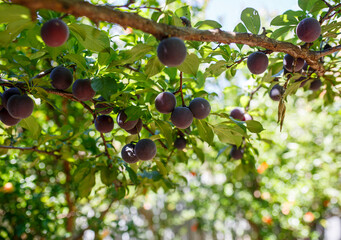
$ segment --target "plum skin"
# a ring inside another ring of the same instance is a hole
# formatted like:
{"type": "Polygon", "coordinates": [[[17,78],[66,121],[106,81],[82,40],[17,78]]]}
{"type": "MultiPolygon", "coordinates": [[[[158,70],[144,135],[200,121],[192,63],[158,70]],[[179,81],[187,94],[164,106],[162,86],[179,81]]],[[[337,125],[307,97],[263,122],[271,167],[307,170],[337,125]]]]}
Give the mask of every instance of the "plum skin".
{"type": "Polygon", "coordinates": [[[185,129],[189,127],[192,124],[193,120],[193,115],[189,108],[185,107],[176,107],[172,113],[171,116],[171,120],[173,124],[177,127],[181,129],[185,129]]]}
{"type": "Polygon", "coordinates": [[[230,150],[230,155],[233,159],[238,160],[242,158],[243,156],[243,152],[244,152],[242,148],[240,146],[239,148],[235,145],[233,145],[231,151],[230,150]]]}
{"type": "Polygon", "coordinates": [[[316,79],[312,81],[310,85],[309,89],[313,91],[317,91],[321,88],[322,84],[321,80],[320,79],[316,79]]]}
{"type": "Polygon", "coordinates": [[[179,66],[185,59],[187,54],[187,50],[185,45],[183,41],[180,39],[176,37],[172,37],[162,40],[159,44],[157,50],[157,54],[159,59],[161,63],[167,66],[172,67],[179,66]]]}
{"type": "Polygon", "coordinates": [[[13,126],[20,122],[21,120],[22,119],[13,118],[4,107],[0,112],[0,121],[4,123],[5,125],[9,126],[13,126]]]}
{"type": "Polygon", "coordinates": [[[280,100],[282,95],[283,95],[284,90],[283,87],[278,84],[277,84],[273,86],[269,93],[270,98],[275,101],[279,101],[280,100]]]}
{"type": "Polygon", "coordinates": [[[51,47],[57,47],[63,45],[67,40],[69,36],[69,30],[67,26],[62,20],[58,19],[53,19],[43,24],[41,31],[41,36],[46,45],[50,46],[51,47]]]}
{"type": "Polygon", "coordinates": [[[142,139],[138,141],[135,146],[135,153],[138,159],[146,161],[146,160],[150,160],[154,158],[156,154],[157,150],[155,143],[152,140],[148,139],[142,139]]]}
{"type": "Polygon", "coordinates": [[[62,66],[57,66],[59,67],[54,68],[50,74],[51,83],[52,85],[55,89],[64,90],[70,87],[73,81],[73,76],[70,70],[62,66]]]}
{"type": "Polygon", "coordinates": [[[130,144],[126,144],[122,149],[121,152],[121,156],[124,161],[128,163],[135,163],[139,161],[135,153],[135,145],[131,143],[130,144]]]}
{"type": "Polygon", "coordinates": [[[132,120],[126,121],[128,117],[125,113],[124,111],[120,111],[116,119],[117,123],[122,129],[126,130],[130,130],[134,128],[138,122],[138,119],[134,120],[132,120]]]}
{"type": "Polygon", "coordinates": [[[159,94],[158,94],[156,98],[155,99],[155,106],[157,110],[161,113],[166,114],[171,113],[174,109],[176,105],[176,99],[173,93],[167,92],[163,92],[159,94]]]}
{"type": "Polygon", "coordinates": [[[114,122],[112,118],[108,115],[99,115],[101,116],[97,116],[95,120],[95,127],[97,130],[98,131],[102,133],[107,133],[113,130],[114,124],[114,122]]]}
{"type": "Polygon", "coordinates": [[[264,72],[267,69],[268,65],[268,58],[266,54],[262,52],[254,52],[248,57],[247,62],[247,66],[250,72],[254,74],[260,74],[264,72]]]}
{"type": "Polygon", "coordinates": [[[240,120],[242,121],[244,117],[244,111],[240,108],[235,108],[230,112],[230,116],[234,118],[235,119],[240,120]]]}
{"type": "Polygon", "coordinates": [[[195,98],[192,100],[191,101],[189,105],[189,109],[190,109],[194,117],[198,119],[202,119],[206,118],[209,114],[211,110],[211,107],[209,103],[206,99],[198,97],[199,98],[195,98]]]}
{"type": "Polygon", "coordinates": [[[299,23],[296,29],[296,33],[299,39],[305,42],[310,43],[315,41],[316,40],[317,40],[321,33],[321,27],[319,22],[314,18],[306,18],[299,22],[299,23]]]}
{"type": "Polygon", "coordinates": [[[129,130],[124,130],[126,131],[131,134],[133,134],[131,135],[137,134],[141,131],[143,124],[141,119],[138,119],[138,121],[136,125],[131,129],[129,130]]]}
{"type": "Polygon", "coordinates": [[[32,113],[34,108],[34,102],[29,96],[25,95],[14,95],[10,97],[7,104],[8,108],[8,113],[14,118],[21,119],[29,117],[32,113]]]}
{"type": "Polygon", "coordinates": [[[184,150],[182,149],[186,148],[186,143],[187,143],[184,137],[181,136],[177,138],[174,142],[174,147],[178,149],[179,150],[184,150]]]}
{"type": "Polygon", "coordinates": [[[20,95],[21,93],[19,89],[14,87],[15,88],[10,88],[5,91],[4,92],[2,96],[2,101],[3,107],[7,109],[7,103],[10,97],[14,95],[20,95]]]}
{"type": "Polygon", "coordinates": [[[297,58],[296,63],[295,69],[293,69],[293,65],[295,60],[295,58],[288,54],[286,54],[283,60],[284,67],[287,71],[291,72],[295,71],[296,72],[300,71],[303,67],[305,62],[302,58],[297,58]]]}
{"type": "Polygon", "coordinates": [[[72,88],[72,92],[74,96],[78,99],[82,101],[86,101],[90,100],[94,97],[96,93],[95,92],[92,88],[91,85],[91,81],[88,79],[77,79],[73,84],[72,88]]]}

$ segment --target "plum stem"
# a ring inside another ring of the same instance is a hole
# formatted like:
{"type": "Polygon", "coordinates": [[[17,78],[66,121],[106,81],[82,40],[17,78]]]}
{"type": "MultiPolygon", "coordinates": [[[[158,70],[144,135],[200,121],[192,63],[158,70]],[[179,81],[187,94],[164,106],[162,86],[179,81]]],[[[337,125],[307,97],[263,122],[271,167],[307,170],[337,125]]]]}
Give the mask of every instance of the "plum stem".
{"type": "Polygon", "coordinates": [[[178,93],[181,93],[182,105],[184,107],[186,107],[184,100],[183,93],[183,87],[182,89],[183,81],[183,72],[180,72],[180,86],[178,90],[172,93],[175,95],[178,93]]]}

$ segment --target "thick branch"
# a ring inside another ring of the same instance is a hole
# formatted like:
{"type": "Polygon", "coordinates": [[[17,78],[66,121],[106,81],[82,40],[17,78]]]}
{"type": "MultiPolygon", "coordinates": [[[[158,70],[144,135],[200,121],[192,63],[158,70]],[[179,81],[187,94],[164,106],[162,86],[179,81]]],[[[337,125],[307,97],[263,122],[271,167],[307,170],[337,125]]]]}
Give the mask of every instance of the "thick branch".
{"type": "Polygon", "coordinates": [[[320,57],[323,57],[329,55],[333,53],[341,50],[341,45],[336,46],[331,48],[329,48],[328,49],[318,52],[315,53],[320,57]]]}
{"type": "Polygon", "coordinates": [[[278,41],[267,37],[263,35],[257,35],[246,33],[227,32],[219,29],[209,30],[201,30],[185,27],[178,27],[155,22],[151,20],[142,17],[134,13],[124,12],[113,9],[108,6],[98,6],[87,2],[76,0],[12,0],[12,2],[23,5],[29,8],[33,11],[41,9],[48,9],[71,14],[77,17],[85,16],[97,23],[97,22],[104,21],[118,24],[124,27],[131,27],[153,35],[157,38],[160,39],[170,36],[179,37],[185,40],[209,42],[215,42],[228,44],[232,43],[245,44],[254,47],[261,47],[276,52],[283,52],[291,55],[296,58],[300,57],[306,60],[308,64],[322,75],[325,71],[321,63],[318,62],[319,54],[301,46],[297,46],[291,43],[278,41]]]}
{"type": "Polygon", "coordinates": [[[0,148],[3,149],[12,149],[24,151],[32,151],[44,154],[47,154],[53,156],[59,156],[54,152],[56,151],[48,151],[36,149],[38,148],[36,146],[30,147],[20,147],[10,146],[0,145],[0,148]]]}

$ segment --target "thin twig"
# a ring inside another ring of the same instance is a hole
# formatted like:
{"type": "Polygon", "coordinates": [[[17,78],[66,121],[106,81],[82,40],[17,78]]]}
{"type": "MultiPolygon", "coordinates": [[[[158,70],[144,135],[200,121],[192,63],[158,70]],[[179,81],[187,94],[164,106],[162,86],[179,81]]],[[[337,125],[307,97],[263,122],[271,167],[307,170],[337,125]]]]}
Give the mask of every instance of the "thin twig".
{"type": "MultiPolygon", "coordinates": [[[[105,137],[103,133],[100,133],[100,135],[102,139],[105,149],[105,153],[109,161],[111,158],[110,153],[109,153],[106,142],[105,137]]],[[[111,165],[110,164],[109,168],[113,167],[111,165]]]]}
{"type": "Polygon", "coordinates": [[[321,25],[322,23],[330,18],[330,14],[337,9],[341,7],[341,4],[338,4],[334,6],[331,6],[329,3],[329,8],[328,12],[322,17],[321,15],[321,18],[319,22],[320,22],[321,25]]]}
{"type": "Polygon", "coordinates": [[[250,98],[247,105],[246,104],[245,111],[247,112],[249,110],[250,104],[252,100],[254,95],[262,86],[263,85],[259,85],[258,87],[251,92],[250,97],[250,98]]]}
{"type": "Polygon", "coordinates": [[[183,90],[182,86],[183,84],[183,74],[184,73],[180,72],[180,86],[178,90],[172,94],[174,94],[174,95],[178,93],[181,93],[182,105],[184,107],[186,106],[184,101],[183,90]]]}
{"type": "Polygon", "coordinates": [[[57,157],[58,156],[60,156],[54,152],[58,151],[57,150],[51,151],[40,150],[36,147],[38,146],[28,147],[20,147],[10,146],[0,145],[0,148],[5,149],[11,149],[23,151],[32,151],[44,154],[46,154],[57,157]]]}
{"type": "MultiPolygon", "coordinates": [[[[143,124],[143,126],[150,134],[155,135],[155,133],[153,133],[153,131],[145,124],[143,124]]],[[[159,139],[157,139],[158,141],[164,149],[168,149],[166,145],[159,139]]]]}

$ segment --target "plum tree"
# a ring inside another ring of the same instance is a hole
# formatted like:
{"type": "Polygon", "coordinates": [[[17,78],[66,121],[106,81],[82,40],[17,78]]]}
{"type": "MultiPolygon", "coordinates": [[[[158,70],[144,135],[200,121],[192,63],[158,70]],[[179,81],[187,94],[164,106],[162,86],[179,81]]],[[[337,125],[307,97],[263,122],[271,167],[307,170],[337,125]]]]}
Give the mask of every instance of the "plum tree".
{"type": "Polygon", "coordinates": [[[128,133],[133,134],[131,135],[137,134],[141,131],[143,124],[142,120],[140,119],[138,119],[138,121],[136,125],[131,129],[130,130],[126,130],[128,133]]]}
{"type": "Polygon", "coordinates": [[[155,106],[157,110],[161,113],[167,114],[172,112],[174,109],[176,105],[176,99],[174,94],[169,92],[163,92],[159,94],[158,94],[156,98],[155,99],[155,106]]]}
{"type": "Polygon", "coordinates": [[[129,120],[127,121],[128,116],[126,114],[123,110],[122,111],[121,110],[117,116],[117,120],[116,118],[117,123],[122,129],[126,130],[130,130],[134,128],[138,122],[138,119],[134,120],[129,120]]]}
{"type": "Polygon", "coordinates": [[[305,62],[302,58],[297,58],[296,60],[296,64],[294,69],[295,59],[295,58],[288,54],[287,53],[284,57],[283,61],[284,67],[287,71],[292,72],[296,72],[300,71],[303,67],[305,62]]]}
{"type": "Polygon", "coordinates": [[[185,59],[187,54],[187,50],[185,45],[183,41],[179,38],[175,37],[171,37],[163,40],[159,43],[157,50],[157,55],[161,63],[165,65],[170,67],[174,67],[180,65],[185,59]]]}
{"type": "Polygon", "coordinates": [[[235,146],[237,145],[233,145],[231,150],[230,153],[231,158],[235,159],[236,160],[241,159],[243,156],[244,150],[240,147],[235,146]]]}
{"type": "Polygon", "coordinates": [[[316,40],[317,40],[321,33],[321,27],[319,22],[314,18],[306,18],[299,22],[299,23],[296,29],[296,33],[299,39],[305,42],[310,43],[315,41],[316,40]]]}
{"type": "Polygon", "coordinates": [[[95,122],[95,127],[99,132],[103,133],[107,133],[113,130],[114,124],[114,122],[111,116],[107,115],[100,115],[96,117],[95,122]]]}
{"type": "Polygon", "coordinates": [[[43,40],[46,44],[47,45],[51,47],[57,47],[63,45],[67,40],[69,36],[69,30],[67,25],[60,19],[52,19],[44,24],[41,29],[41,36],[43,40]]]}
{"type": "Polygon", "coordinates": [[[22,119],[25,118],[29,117],[32,113],[34,108],[34,102],[29,96],[25,95],[14,95],[10,97],[7,104],[7,109],[9,114],[14,118],[22,119]]]}
{"type": "Polygon", "coordinates": [[[21,92],[18,88],[14,87],[12,88],[8,88],[10,89],[5,90],[2,96],[2,101],[3,107],[7,109],[7,103],[10,97],[14,95],[20,95],[21,93],[21,92]]]}
{"type": "Polygon", "coordinates": [[[146,160],[150,160],[154,158],[156,154],[157,150],[156,145],[152,140],[148,139],[140,139],[136,144],[135,149],[135,153],[138,159],[146,161],[146,160]]]}
{"type": "Polygon", "coordinates": [[[209,114],[211,110],[211,107],[209,103],[206,99],[198,97],[199,98],[195,98],[192,100],[191,101],[189,105],[189,109],[190,109],[194,117],[198,119],[202,119],[206,118],[209,114]]]}
{"type": "Polygon", "coordinates": [[[309,87],[309,89],[313,91],[317,91],[321,88],[322,84],[321,80],[320,79],[316,79],[312,81],[309,87]]]}
{"type": "Polygon", "coordinates": [[[176,107],[172,113],[171,116],[171,120],[173,124],[177,127],[181,129],[185,129],[187,128],[192,124],[193,120],[193,115],[190,109],[186,107],[176,107]]]}
{"type": "Polygon", "coordinates": [[[82,101],[86,101],[90,100],[94,97],[96,93],[95,92],[91,86],[91,81],[88,79],[79,79],[75,81],[72,86],[72,92],[74,96],[78,99],[82,101]]]}
{"type": "Polygon", "coordinates": [[[284,90],[282,86],[278,84],[275,84],[271,89],[269,93],[270,98],[275,101],[279,101],[281,98],[284,92],[284,90]]]}
{"type": "Polygon", "coordinates": [[[54,68],[51,73],[50,75],[51,83],[53,87],[60,90],[64,90],[70,87],[73,81],[73,77],[72,72],[68,69],[62,66],[57,66],[59,67],[54,68]]]}
{"type": "Polygon", "coordinates": [[[121,151],[121,156],[124,161],[128,163],[135,163],[139,161],[135,153],[135,145],[133,143],[129,143],[124,146],[121,151]]]}
{"type": "Polygon", "coordinates": [[[113,108],[109,106],[109,105],[105,103],[101,103],[102,101],[106,101],[105,100],[102,96],[97,99],[98,101],[97,103],[96,101],[95,108],[96,112],[100,113],[101,114],[110,114],[112,112],[113,108]]]}
{"type": "Polygon", "coordinates": [[[234,118],[234,119],[243,120],[244,116],[244,110],[240,108],[235,108],[230,112],[230,116],[234,118]]]}
{"type": "Polygon", "coordinates": [[[183,136],[179,136],[179,138],[178,136],[174,142],[174,147],[178,149],[178,150],[182,150],[187,147],[186,146],[187,143],[184,137],[183,136]]]}
{"type": "Polygon", "coordinates": [[[4,107],[0,112],[0,121],[4,123],[5,125],[9,126],[13,126],[20,122],[21,119],[15,118],[12,117],[4,107]]]}
{"type": "Polygon", "coordinates": [[[268,65],[268,58],[266,54],[258,51],[251,54],[249,56],[247,60],[247,66],[250,72],[254,74],[260,74],[262,73],[267,69],[268,65]]]}

